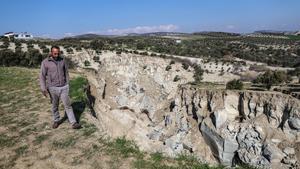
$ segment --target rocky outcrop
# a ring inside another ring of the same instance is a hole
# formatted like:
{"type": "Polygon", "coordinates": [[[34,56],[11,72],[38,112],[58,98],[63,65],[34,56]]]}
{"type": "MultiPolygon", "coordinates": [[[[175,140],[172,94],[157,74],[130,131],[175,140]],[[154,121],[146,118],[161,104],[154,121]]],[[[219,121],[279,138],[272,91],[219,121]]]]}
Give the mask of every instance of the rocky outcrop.
{"type": "Polygon", "coordinates": [[[270,92],[238,91],[214,90],[198,89],[189,85],[183,85],[193,80],[193,69],[184,70],[179,63],[172,65],[172,69],[168,71],[164,69],[171,61],[159,58],[106,55],[106,57],[101,59],[101,64],[96,71],[86,71],[91,87],[91,93],[96,99],[94,105],[97,118],[96,125],[112,137],[124,136],[135,141],[142,150],[153,152],[161,152],[172,157],[184,153],[191,153],[203,162],[213,163],[219,163],[230,166],[240,164],[247,164],[257,166],[276,168],[297,168],[299,164],[300,152],[299,122],[300,118],[300,101],[285,94],[270,92]],[[176,75],[181,77],[179,81],[175,82],[173,80],[176,75]]]}
{"type": "Polygon", "coordinates": [[[241,91],[228,91],[222,90],[216,91],[198,90],[189,86],[181,88],[181,102],[182,112],[191,115],[190,109],[195,111],[192,113],[197,115],[197,121],[200,127],[200,131],[206,142],[213,154],[222,164],[229,165],[234,165],[240,163],[251,164],[249,165],[267,167],[271,165],[273,168],[292,167],[298,167],[298,159],[293,155],[287,155],[290,153],[284,153],[284,150],[296,154],[293,150],[299,142],[299,128],[297,128],[300,112],[300,101],[287,95],[277,93],[267,92],[241,91]]]}

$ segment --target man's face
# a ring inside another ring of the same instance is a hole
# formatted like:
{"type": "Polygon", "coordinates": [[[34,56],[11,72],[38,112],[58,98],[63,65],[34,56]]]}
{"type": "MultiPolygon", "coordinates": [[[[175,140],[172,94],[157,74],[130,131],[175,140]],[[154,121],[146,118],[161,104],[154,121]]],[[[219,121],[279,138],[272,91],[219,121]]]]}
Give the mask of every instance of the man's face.
{"type": "Polygon", "coordinates": [[[59,56],[60,52],[60,50],[55,48],[54,47],[51,51],[51,55],[53,58],[57,58],[59,56]]]}

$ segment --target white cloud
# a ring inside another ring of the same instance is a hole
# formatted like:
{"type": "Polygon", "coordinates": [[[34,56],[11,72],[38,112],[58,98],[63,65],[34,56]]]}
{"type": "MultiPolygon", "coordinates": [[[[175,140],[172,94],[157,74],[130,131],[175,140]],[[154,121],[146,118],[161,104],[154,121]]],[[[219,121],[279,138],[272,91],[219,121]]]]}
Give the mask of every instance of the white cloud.
{"type": "Polygon", "coordinates": [[[233,25],[228,25],[227,24],[226,29],[231,30],[237,28],[233,25]]]}
{"type": "Polygon", "coordinates": [[[35,36],[37,37],[46,38],[50,38],[53,37],[49,34],[39,34],[37,35],[35,36]]]}
{"type": "Polygon", "coordinates": [[[113,28],[115,29],[102,30],[96,31],[80,32],[75,33],[69,32],[64,33],[63,37],[67,37],[79,35],[84,34],[92,34],[111,35],[125,35],[131,33],[136,33],[140,34],[142,33],[161,32],[171,32],[176,31],[180,28],[178,26],[171,24],[167,25],[163,25],[151,26],[140,26],[129,28],[121,29],[113,28]]]}
{"type": "Polygon", "coordinates": [[[167,25],[163,25],[153,26],[139,26],[130,28],[120,29],[109,29],[105,31],[100,31],[101,34],[118,35],[125,35],[131,33],[136,33],[140,34],[142,33],[159,32],[170,32],[178,30],[178,26],[171,24],[167,25]]]}
{"type": "Polygon", "coordinates": [[[67,37],[74,36],[76,34],[69,32],[65,33],[64,32],[64,36],[67,37]]]}

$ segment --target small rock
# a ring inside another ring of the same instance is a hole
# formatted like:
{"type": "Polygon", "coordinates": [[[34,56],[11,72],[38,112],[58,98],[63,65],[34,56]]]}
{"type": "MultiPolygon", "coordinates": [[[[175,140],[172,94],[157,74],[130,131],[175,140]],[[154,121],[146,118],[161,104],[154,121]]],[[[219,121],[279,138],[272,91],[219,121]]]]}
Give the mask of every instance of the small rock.
{"type": "Polygon", "coordinates": [[[270,163],[272,159],[272,151],[270,149],[270,145],[269,147],[267,143],[266,145],[263,145],[263,149],[262,154],[270,163]]]}
{"type": "Polygon", "coordinates": [[[297,118],[294,117],[290,118],[288,122],[291,128],[296,130],[300,130],[300,118],[297,118]]]}
{"type": "Polygon", "coordinates": [[[220,128],[227,120],[227,113],[225,111],[221,110],[217,111],[216,110],[213,114],[214,116],[213,121],[216,128],[220,128]]]}
{"type": "Polygon", "coordinates": [[[274,143],[278,143],[283,142],[279,139],[272,139],[270,140],[274,143]]]}
{"type": "Polygon", "coordinates": [[[154,140],[159,140],[162,134],[162,132],[160,131],[154,130],[154,131],[147,135],[149,139],[154,140]]]}
{"type": "Polygon", "coordinates": [[[234,126],[231,124],[230,123],[227,127],[227,128],[231,133],[234,129],[234,126]]]}
{"type": "Polygon", "coordinates": [[[293,148],[287,147],[283,149],[283,152],[287,155],[291,155],[295,154],[295,149],[293,148]]]}
{"type": "Polygon", "coordinates": [[[170,126],[168,125],[172,124],[172,120],[170,116],[171,115],[166,115],[164,118],[165,122],[165,126],[170,126]]]}

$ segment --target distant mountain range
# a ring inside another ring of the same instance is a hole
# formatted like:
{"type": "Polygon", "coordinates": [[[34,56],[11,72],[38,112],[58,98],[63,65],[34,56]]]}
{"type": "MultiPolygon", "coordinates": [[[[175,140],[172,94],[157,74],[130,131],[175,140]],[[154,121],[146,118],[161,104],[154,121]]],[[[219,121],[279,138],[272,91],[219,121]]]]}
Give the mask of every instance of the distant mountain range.
{"type": "Polygon", "coordinates": [[[205,31],[201,32],[196,32],[191,34],[195,35],[199,35],[208,36],[217,37],[232,36],[240,36],[242,35],[238,33],[222,32],[216,32],[208,31],[205,31]]]}
{"type": "Polygon", "coordinates": [[[116,35],[106,35],[92,34],[81,34],[83,35],[79,35],[68,37],[65,38],[73,38],[78,39],[76,38],[81,39],[92,39],[104,37],[116,37],[116,35]]]}
{"type": "MultiPolygon", "coordinates": [[[[203,31],[201,32],[188,33],[178,32],[156,32],[137,34],[139,33],[131,33],[124,35],[108,35],[90,34],[86,34],[78,35],[70,37],[66,37],[66,38],[85,39],[91,39],[107,37],[111,37],[130,36],[143,36],[147,37],[152,36],[185,36],[200,35],[214,37],[226,37],[231,36],[233,37],[238,36],[242,36],[246,34],[235,33],[227,32],[203,31]]],[[[300,31],[283,31],[265,30],[259,30],[249,34],[260,34],[279,35],[300,35],[300,31]]]]}
{"type": "Polygon", "coordinates": [[[127,34],[127,36],[176,36],[189,35],[189,33],[175,32],[153,32],[149,33],[144,33],[140,34],[134,33],[127,34]]]}
{"type": "Polygon", "coordinates": [[[267,30],[262,30],[258,31],[255,31],[254,34],[263,34],[278,35],[296,35],[297,33],[297,31],[281,31],[267,30]]]}

